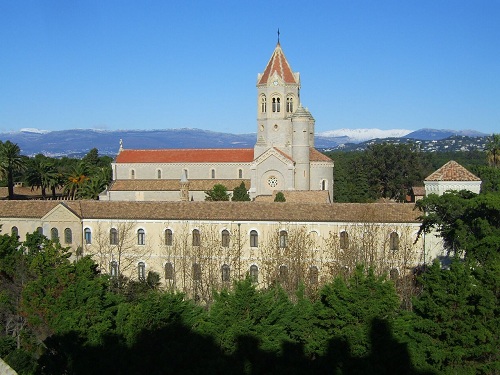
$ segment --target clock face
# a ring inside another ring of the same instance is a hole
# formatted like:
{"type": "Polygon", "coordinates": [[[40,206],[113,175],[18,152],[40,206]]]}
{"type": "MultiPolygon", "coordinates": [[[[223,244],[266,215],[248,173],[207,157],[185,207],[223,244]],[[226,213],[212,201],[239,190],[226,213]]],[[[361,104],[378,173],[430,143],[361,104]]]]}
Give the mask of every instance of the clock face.
{"type": "Polygon", "coordinates": [[[277,86],[278,85],[278,81],[275,80],[273,83],[274,86],[277,86]]]}

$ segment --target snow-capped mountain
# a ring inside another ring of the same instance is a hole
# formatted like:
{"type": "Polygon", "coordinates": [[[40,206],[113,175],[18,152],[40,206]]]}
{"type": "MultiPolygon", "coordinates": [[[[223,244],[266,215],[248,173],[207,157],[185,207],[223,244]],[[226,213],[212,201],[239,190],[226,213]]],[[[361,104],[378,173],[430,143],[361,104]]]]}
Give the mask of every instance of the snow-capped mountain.
{"type": "Polygon", "coordinates": [[[346,142],[356,143],[378,138],[396,138],[403,137],[412,132],[412,130],[402,129],[393,129],[385,130],[374,128],[348,129],[344,128],[342,129],[332,130],[319,133],[317,135],[321,137],[334,138],[347,137],[346,142]]]}

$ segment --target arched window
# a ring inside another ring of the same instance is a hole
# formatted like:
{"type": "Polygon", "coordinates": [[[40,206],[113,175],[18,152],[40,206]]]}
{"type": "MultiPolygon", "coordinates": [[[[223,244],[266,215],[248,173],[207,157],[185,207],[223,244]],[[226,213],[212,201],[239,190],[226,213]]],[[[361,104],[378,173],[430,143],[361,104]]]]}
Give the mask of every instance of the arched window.
{"type": "Polygon", "coordinates": [[[293,97],[287,97],[286,108],[287,113],[292,113],[293,111],[293,97]]]}
{"type": "Polygon", "coordinates": [[[238,178],[241,178],[239,179],[243,178],[243,171],[244,170],[240,169],[238,171],[238,178]]]}
{"type": "Polygon", "coordinates": [[[278,97],[274,97],[272,100],[272,112],[280,112],[280,98],[278,97]]]}
{"type": "Polygon", "coordinates": [[[321,190],[327,190],[327,180],[322,180],[321,183],[321,190]]]}
{"type": "Polygon", "coordinates": [[[319,276],[318,268],[315,266],[311,266],[309,269],[309,280],[310,284],[317,284],[318,282],[318,274],[319,276]]]}
{"type": "Polygon", "coordinates": [[[165,245],[170,246],[172,246],[173,242],[173,233],[171,229],[166,229],[165,232],[165,245]]]}
{"type": "Polygon", "coordinates": [[[113,228],[110,231],[110,245],[118,245],[118,233],[117,229],[113,228]]]}
{"type": "Polygon", "coordinates": [[[165,275],[165,279],[168,280],[173,280],[174,278],[174,268],[172,263],[171,262],[167,262],[164,267],[165,275]]]}
{"type": "Polygon", "coordinates": [[[279,232],[279,247],[282,248],[286,248],[288,243],[288,236],[287,231],[283,230],[279,232]]]}
{"type": "Polygon", "coordinates": [[[142,228],[137,231],[137,244],[140,245],[145,245],[145,232],[142,228]]]}
{"type": "Polygon", "coordinates": [[[399,272],[396,268],[392,268],[390,271],[390,279],[393,280],[397,280],[399,277],[399,272]]]}
{"type": "Polygon", "coordinates": [[[344,250],[348,248],[349,246],[349,241],[348,234],[346,231],[342,231],[340,234],[340,248],[344,250]]]}
{"type": "Polygon", "coordinates": [[[215,169],[211,169],[211,178],[214,179],[215,179],[215,169]]]}
{"type": "Polygon", "coordinates": [[[200,281],[202,276],[201,272],[201,268],[200,264],[196,263],[194,263],[193,266],[193,280],[196,281],[200,281]]]}
{"type": "Polygon", "coordinates": [[[135,179],[135,171],[133,168],[130,172],[130,177],[131,179],[135,179]]]}
{"type": "Polygon", "coordinates": [[[398,233],[394,232],[393,231],[390,235],[390,250],[394,251],[398,251],[399,249],[399,237],[398,233]]]}
{"type": "Polygon", "coordinates": [[[258,232],[256,230],[252,230],[251,232],[250,230],[250,246],[253,247],[258,247],[258,232]]]}
{"type": "Polygon", "coordinates": [[[112,261],[111,263],[110,261],[110,276],[113,277],[117,277],[118,275],[118,263],[116,261],[112,261]]]}
{"type": "Polygon", "coordinates": [[[68,244],[72,244],[72,232],[70,228],[65,228],[64,233],[65,243],[68,244]]]}
{"type": "Polygon", "coordinates": [[[266,97],[267,96],[263,95],[261,97],[261,111],[262,113],[266,113],[267,109],[267,102],[266,97]]]}
{"type": "Polygon", "coordinates": [[[230,280],[230,269],[229,265],[225,264],[221,267],[221,271],[222,281],[225,282],[229,282],[230,280]]]}
{"type": "Polygon", "coordinates": [[[192,245],[195,246],[200,246],[201,241],[200,238],[200,233],[198,229],[194,229],[192,232],[192,245]]]}
{"type": "Polygon", "coordinates": [[[188,171],[185,167],[184,171],[184,175],[187,180],[188,178],[188,171]]]}
{"type": "Polygon", "coordinates": [[[51,236],[51,240],[54,241],[58,241],[59,239],[58,229],[56,228],[51,228],[51,232],[50,230],[51,236]]]}
{"type": "Polygon", "coordinates": [[[249,272],[250,278],[252,282],[257,283],[258,281],[258,272],[259,274],[258,266],[256,265],[251,265],[250,268],[249,272]]]}
{"type": "Polygon", "coordinates": [[[41,227],[37,227],[36,232],[42,235],[43,235],[43,228],[41,227]]]}
{"type": "Polygon", "coordinates": [[[157,171],[157,179],[161,179],[162,177],[162,172],[159,168],[157,171]]]}
{"type": "Polygon", "coordinates": [[[279,268],[279,278],[280,282],[284,282],[287,280],[288,276],[288,267],[285,265],[281,265],[279,268]]]}
{"type": "Polygon", "coordinates": [[[145,281],[145,263],[143,262],[139,262],[138,265],[138,279],[141,281],[145,281]]]}
{"type": "Polygon", "coordinates": [[[91,230],[90,228],[85,228],[84,231],[84,238],[85,244],[91,244],[92,241],[91,230]]]}
{"type": "Polygon", "coordinates": [[[17,227],[15,226],[14,225],[11,229],[11,235],[15,237],[19,237],[18,232],[19,232],[17,227]]]}
{"type": "Polygon", "coordinates": [[[225,247],[229,247],[230,239],[230,235],[228,230],[223,230],[222,233],[222,246],[225,247]]]}

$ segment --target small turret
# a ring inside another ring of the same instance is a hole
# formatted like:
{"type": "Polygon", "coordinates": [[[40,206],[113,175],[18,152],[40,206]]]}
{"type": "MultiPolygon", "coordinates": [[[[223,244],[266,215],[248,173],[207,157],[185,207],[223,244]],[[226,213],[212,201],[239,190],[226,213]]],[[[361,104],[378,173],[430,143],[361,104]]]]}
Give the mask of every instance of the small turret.
{"type": "Polygon", "coordinates": [[[299,106],[291,118],[292,126],[292,158],[295,163],[295,190],[310,190],[310,150],[309,135],[310,121],[313,120],[312,115],[300,105],[299,106]]]}

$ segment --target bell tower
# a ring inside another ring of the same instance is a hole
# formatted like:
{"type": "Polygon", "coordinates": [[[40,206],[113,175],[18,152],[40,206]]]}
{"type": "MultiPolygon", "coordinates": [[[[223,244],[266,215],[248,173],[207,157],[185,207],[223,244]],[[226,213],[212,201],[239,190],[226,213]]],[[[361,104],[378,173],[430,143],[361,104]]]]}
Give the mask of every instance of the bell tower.
{"type": "Polygon", "coordinates": [[[300,88],[300,76],[298,72],[293,72],[284,54],[279,41],[279,32],[278,35],[278,42],[265,68],[263,73],[259,73],[257,79],[257,142],[254,149],[254,159],[270,148],[275,147],[288,155],[292,154],[293,131],[291,118],[293,114],[299,106],[300,98],[299,94],[300,88]]]}

